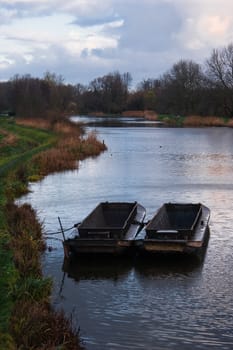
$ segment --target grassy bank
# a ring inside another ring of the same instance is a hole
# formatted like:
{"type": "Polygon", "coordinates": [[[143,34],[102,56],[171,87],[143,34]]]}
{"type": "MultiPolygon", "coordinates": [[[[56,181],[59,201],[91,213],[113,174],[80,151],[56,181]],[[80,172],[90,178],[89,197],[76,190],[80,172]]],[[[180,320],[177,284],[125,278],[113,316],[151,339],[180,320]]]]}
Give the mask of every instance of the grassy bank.
{"type": "Polygon", "coordinates": [[[76,168],[78,159],[98,154],[106,148],[102,143],[98,142],[94,134],[84,137],[81,129],[68,121],[60,120],[47,121],[39,120],[22,120],[18,122],[4,117],[0,122],[0,152],[1,156],[0,171],[0,303],[1,307],[0,314],[0,349],[53,349],[57,348],[68,349],[80,349],[81,347],[78,341],[78,333],[72,326],[71,320],[67,320],[61,312],[55,312],[51,307],[49,301],[52,283],[50,279],[44,279],[41,271],[40,256],[45,248],[42,225],[38,222],[35,211],[27,204],[19,207],[14,204],[14,198],[27,191],[28,180],[39,179],[52,172],[76,168]]]}

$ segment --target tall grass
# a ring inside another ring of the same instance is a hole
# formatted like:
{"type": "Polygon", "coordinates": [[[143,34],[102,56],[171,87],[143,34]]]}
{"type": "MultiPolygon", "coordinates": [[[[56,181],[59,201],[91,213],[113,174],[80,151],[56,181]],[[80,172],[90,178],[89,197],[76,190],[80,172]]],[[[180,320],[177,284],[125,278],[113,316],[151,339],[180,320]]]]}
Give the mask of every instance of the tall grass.
{"type": "Polygon", "coordinates": [[[155,112],[150,110],[146,110],[145,113],[145,119],[148,120],[153,121],[157,121],[158,119],[158,114],[155,112]]]}
{"type": "Polygon", "coordinates": [[[16,121],[17,124],[19,125],[26,126],[39,129],[44,129],[46,130],[51,129],[51,121],[46,119],[39,119],[41,118],[32,119],[18,118],[16,121]]]}
{"type": "Polygon", "coordinates": [[[37,173],[42,177],[55,172],[67,170],[71,170],[76,169],[78,165],[78,161],[90,156],[95,156],[99,155],[102,151],[106,150],[106,145],[100,142],[97,138],[95,133],[91,133],[85,138],[80,135],[80,132],[74,129],[68,125],[56,124],[55,127],[62,135],[54,148],[45,151],[33,157],[32,161],[31,166],[35,168],[37,173]]]}
{"type": "Polygon", "coordinates": [[[11,202],[6,205],[5,211],[10,235],[11,235],[11,244],[10,244],[13,254],[14,263],[19,272],[22,277],[29,275],[40,276],[41,271],[41,267],[39,263],[40,259],[40,254],[45,248],[45,244],[42,238],[42,228],[40,223],[37,219],[34,211],[29,204],[25,204],[20,207],[11,202]]]}
{"type": "Polygon", "coordinates": [[[223,118],[212,116],[189,116],[184,119],[183,124],[184,126],[201,127],[199,126],[211,127],[215,126],[216,127],[222,126],[226,126],[226,124],[223,118]]]}
{"type": "MultiPolygon", "coordinates": [[[[43,278],[40,262],[40,257],[45,247],[45,243],[43,239],[43,226],[38,220],[35,212],[28,204],[19,207],[14,204],[14,198],[26,190],[29,179],[33,174],[43,176],[52,172],[68,169],[73,169],[79,159],[83,159],[88,156],[94,156],[106,149],[105,145],[98,141],[95,134],[90,134],[84,137],[82,129],[68,121],[54,119],[45,124],[40,121],[20,121],[21,125],[3,123],[8,133],[16,134],[17,142],[10,145],[10,153],[5,147],[3,151],[4,159],[3,165],[0,170],[0,282],[1,286],[0,293],[0,349],[74,349],[81,349],[77,329],[73,326],[72,319],[67,319],[63,312],[52,310],[49,302],[52,284],[51,280],[43,278]],[[43,149],[52,145],[55,146],[38,154],[43,149]],[[8,332],[10,323],[11,334],[8,332]],[[10,155],[15,153],[14,158],[10,155]]],[[[1,133],[3,141],[7,134],[1,133]]]]}
{"type": "Polygon", "coordinates": [[[42,226],[36,217],[36,213],[29,204],[25,204],[20,207],[12,203],[7,203],[5,211],[10,234],[11,236],[10,247],[13,254],[13,260],[19,274],[19,278],[9,291],[8,291],[16,301],[11,314],[11,333],[16,343],[17,349],[55,349],[60,346],[66,349],[80,349],[78,338],[78,332],[73,326],[71,320],[66,318],[63,312],[59,311],[54,311],[49,305],[49,297],[51,292],[52,280],[42,278],[42,274],[40,260],[40,254],[45,249],[45,245],[42,235],[42,226]]]}
{"type": "Polygon", "coordinates": [[[1,137],[0,142],[0,147],[3,147],[9,145],[13,145],[18,141],[18,137],[14,134],[7,131],[3,129],[0,129],[0,133],[1,137]]]}
{"type": "Polygon", "coordinates": [[[55,350],[56,349],[79,350],[84,348],[78,343],[79,335],[79,330],[74,328],[73,325],[72,318],[65,318],[63,311],[52,312],[48,304],[35,303],[28,300],[21,305],[21,303],[16,303],[14,313],[12,317],[12,325],[11,332],[16,340],[17,338],[19,349],[55,350]],[[21,320],[20,324],[16,321],[19,319],[21,320]]]}
{"type": "Polygon", "coordinates": [[[229,127],[233,127],[233,120],[231,119],[227,121],[227,126],[229,127]]]}

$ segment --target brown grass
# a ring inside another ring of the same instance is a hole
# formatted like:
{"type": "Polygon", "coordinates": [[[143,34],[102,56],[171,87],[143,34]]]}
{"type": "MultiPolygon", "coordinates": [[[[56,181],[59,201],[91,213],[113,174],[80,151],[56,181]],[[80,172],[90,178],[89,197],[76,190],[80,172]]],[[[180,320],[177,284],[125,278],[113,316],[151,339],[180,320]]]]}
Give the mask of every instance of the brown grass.
{"type": "Polygon", "coordinates": [[[0,142],[0,147],[3,146],[13,145],[17,143],[18,139],[18,137],[14,134],[2,129],[0,129],[0,133],[3,137],[3,138],[0,142]]]}
{"type": "Polygon", "coordinates": [[[67,135],[73,135],[80,136],[82,133],[82,129],[80,129],[80,126],[68,120],[60,120],[62,121],[57,120],[59,121],[55,121],[53,125],[53,130],[56,132],[61,133],[67,135]]]}
{"type": "Polygon", "coordinates": [[[66,130],[60,138],[55,148],[45,151],[35,156],[32,161],[37,168],[40,175],[42,176],[59,171],[72,170],[77,168],[77,161],[85,158],[89,156],[96,156],[106,149],[106,146],[98,140],[95,134],[91,133],[85,138],[80,137],[79,133],[68,126],[66,129],[60,123],[59,130],[66,130]]]}
{"type": "Polygon", "coordinates": [[[144,119],[149,120],[153,121],[158,120],[158,115],[155,111],[151,110],[127,110],[129,111],[124,111],[122,114],[122,116],[129,117],[133,117],[146,118],[144,119]]]}
{"type": "Polygon", "coordinates": [[[55,311],[51,310],[48,304],[35,303],[29,300],[24,302],[23,304],[20,302],[16,303],[12,318],[12,323],[11,332],[14,338],[17,339],[17,349],[53,350],[57,349],[78,350],[83,349],[78,342],[79,330],[76,330],[73,325],[72,318],[67,319],[62,311],[55,311]],[[21,323],[18,323],[18,319],[20,319],[21,323]]]}
{"type": "Polygon", "coordinates": [[[233,119],[232,119],[228,121],[227,124],[228,127],[233,127],[233,119]]]}
{"type": "Polygon", "coordinates": [[[11,248],[13,252],[14,256],[14,261],[15,265],[19,271],[21,276],[26,276],[32,274],[39,276],[41,275],[41,267],[39,263],[40,259],[40,254],[45,248],[45,243],[42,237],[42,226],[38,221],[35,212],[30,205],[26,204],[19,207],[13,203],[7,203],[5,210],[8,225],[11,236],[11,248]]]}
{"type": "Polygon", "coordinates": [[[75,329],[72,322],[72,318],[67,319],[63,312],[53,310],[48,303],[51,290],[51,281],[47,279],[42,279],[42,275],[40,261],[40,253],[45,249],[45,244],[42,238],[42,226],[38,221],[36,217],[36,213],[27,203],[19,207],[13,203],[7,203],[5,211],[11,237],[11,249],[13,253],[14,262],[19,272],[20,278],[20,282],[15,290],[10,292],[13,293],[16,300],[11,317],[11,333],[18,349],[23,349],[27,350],[32,349],[49,350],[61,348],[62,349],[78,350],[82,349],[79,343],[78,330],[75,329]]]}
{"type": "MultiPolygon", "coordinates": [[[[55,172],[69,170],[77,169],[77,161],[89,156],[96,156],[106,149],[105,145],[97,140],[97,137],[95,133],[91,133],[84,138],[83,135],[83,129],[77,124],[65,118],[57,118],[46,120],[36,118],[34,119],[19,119],[17,122],[31,127],[48,129],[53,131],[58,135],[58,140],[55,147],[40,153],[32,158],[31,165],[39,176],[39,178],[55,172]]],[[[34,174],[30,177],[33,178],[34,174]]]]}
{"type": "Polygon", "coordinates": [[[183,124],[185,126],[190,126],[197,127],[204,126],[208,127],[217,126],[226,126],[226,125],[223,119],[218,117],[212,116],[189,116],[185,118],[183,124]]]}
{"type": "Polygon", "coordinates": [[[122,111],[122,116],[127,117],[140,117],[140,118],[145,116],[145,111],[141,110],[137,111],[139,110],[128,110],[123,112],[122,111]]]}
{"type": "Polygon", "coordinates": [[[23,349],[28,350],[34,349],[47,350],[64,349],[77,350],[83,349],[79,341],[79,331],[73,327],[72,319],[67,319],[63,312],[53,310],[49,304],[52,283],[50,279],[43,279],[42,274],[41,265],[40,261],[41,253],[45,248],[45,244],[42,233],[43,228],[41,223],[37,221],[36,213],[27,203],[20,207],[14,204],[12,198],[13,188],[17,182],[23,185],[27,182],[28,176],[34,168],[36,174],[40,173],[46,175],[52,172],[75,168],[78,159],[83,159],[88,156],[93,156],[97,155],[106,148],[105,144],[98,141],[95,133],[91,133],[84,137],[81,129],[76,125],[68,121],[55,120],[51,120],[48,124],[37,120],[28,120],[23,122],[25,125],[44,128],[54,130],[57,135],[57,143],[54,148],[48,150],[35,156],[27,167],[23,165],[14,172],[13,179],[9,176],[7,188],[4,190],[9,192],[7,196],[12,201],[7,204],[4,211],[6,217],[7,225],[11,238],[9,246],[13,254],[13,260],[17,270],[17,283],[13,284],[9,293],[15,301],[14,309],[11,315],[11,332],[17,349],[23,349]]]}
{"type": "Polygon", "coordinates": [[[106,113],[99,111],[95,111],[97,112],[92,112],[88,113],[89,116],[100,117],[106,116],[106,113]]]}
{"type": "Polygon", "coordinates": [[[22,125],[23,125],[35,128],[44,129],[51,129],[51,125],[52,125],[50,120],[37,118],[31,119],[21,118],[17,118],[16,121],[17,124],[22,125]]]}
{"type": "Polygon", "coordinates": [[[145,119],[148,120],[154,121],[158,120],[158,114],[155,112],[154,111],[146,110],[145,113],[145,119]]]}

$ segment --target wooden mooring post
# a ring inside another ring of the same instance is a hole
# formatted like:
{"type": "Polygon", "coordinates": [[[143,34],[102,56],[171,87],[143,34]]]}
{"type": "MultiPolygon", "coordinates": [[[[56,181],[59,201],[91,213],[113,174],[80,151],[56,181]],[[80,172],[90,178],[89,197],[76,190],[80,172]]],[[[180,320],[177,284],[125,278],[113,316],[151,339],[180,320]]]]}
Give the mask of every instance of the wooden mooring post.
{"type": "Polygon", "coordinates": [[[58,219],[60,226],[63,238],[64,242],[65,240],[65,236],[62,224],[59,216],[58,219]]]}

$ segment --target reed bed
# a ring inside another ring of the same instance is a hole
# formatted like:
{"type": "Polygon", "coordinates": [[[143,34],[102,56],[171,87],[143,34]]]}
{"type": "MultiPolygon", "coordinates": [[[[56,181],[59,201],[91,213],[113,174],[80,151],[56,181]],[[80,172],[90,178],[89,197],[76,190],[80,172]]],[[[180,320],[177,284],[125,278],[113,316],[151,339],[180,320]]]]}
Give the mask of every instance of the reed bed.
{"type": "Polygon", "coordinates": [[[78,343],[79,329],[75,330],[73,326],[72,318],[67,319],[62,311],[52,312],[48,304],[41,305],[40,303],[36,303],[29,300],[22,305],[20,303],[16,303],[15,309],[15,313],[12,318],[12,333],[17,339],[21,349],[56,350],[55,349],[78,350],[85,349],[78,343]],[[20,325],[16,324],[19,317],[22,321],[20,325]],[[31,313],[27,313],[29,309],[31,313]],[[13,321],[15,317],[16,322],[13,321]]]}
{"type": "Polygon", "coordinates": [[[18,118],[16,121],[17,124],[34,128],[39,129],[51,130],[58,133],[67,134],[74,134],[74,133],[79,136],[83,134],[83,131],[80,125],[81,124],[73,123],[71,120],[59,117],[55,117],[53,118],[46,119],[38,118],[18,118]]]}
{"type": "Polygon", "coordinates": [[[228,120],[227,125],[229,127],[233,127],[233,119],[229,119],[231,120],[228,120]]]}
{"type": "Polygon", "coordinates": [[[194,127],[198,127],[202,126],[205,127],[222,126],[226,126],[226,124],[223,118],[212,116],[189,116],[185,118],[184,117],[183,125],[187,127],[190,126],[194,127]]]}
{"type": "Polygon", "coordinates": [[[45,249],[45,243],[42,237],[42,228],[36,217],[35,211],[31,207],[29,204],[25,204],[20,207],[11,202],[6,205],[5,211],[7,218],[8,227],[11,238],[11,248],[13,252],[14,259],[14,263],[19,272],[22,277],[32,274],[36,276],[40,276],[41,272],[41,267],[39,263],[40,257],[41,252],[45,249]]]}
{"type": "Polygon", "coordinates": [[[122,116],[127,117],[137,117],[141,118],[145,116],[145,111],[143,110],[128,110],[123,112],[122,111],[122,116]]]}
{"type": "Polygon", "coordinates": [[[10,247],[13,254],[13,260],[19,274],[18,281],[9,292],[16,301],[11,316],[10,329],[17,349],[55,349],[59,348],[68,349],[82,349],[78,339],[78,335],[79,331],[73,327],[72,318],[67,319],[62,311],[56,311],[51,308],[49,304],[49,297],[51,292],[52,282],[50,279],[43,279],[42,274],[40,260],[40,254],[45,248],[45,243],[42,237],[43,226],[38,220],[35,212],[30,205],[26,204],[18,206],[13,203],[8,203],[5,210],[9,231],[11,237],[10,247]]]}
{"type": "MultiPolygon", "coordinates": [[[[4,311],[5,315],[1,325],[1,330],[4,329],[4,333],[0,335],[0,349],[22,349],[26,350],[37,349],[65,349],[78,350],[82,349],[79,338],[79,332],[73,325],[72,318],[67,318],[62,311],[56,311],[50,307],[50,299],[52,284],[52,280],[43,278],[40,260],[41,254],[45,248],[45,242],[43,238],[43,225],[38,220],[35,212],[30,205],[17,206],[14,202],[15,197],[26,191],[29,177],[34,174],[37,179],[52,172],[76,168],[78,159],[83,159],[88,156],[95,156],[106,149],[105,145],[97,140],[96,134],[92,133],[84,137],[82,129],[68,120],[55,119],[47,121],[35,120],[21,120],[20,123],[31,128],[35,127],[36,131],[20,129],[13,130],[18,133],[19,139],[25,138],[28,142],[24,144],[31,150],[30,143],[34,138],[35,132],[38,139],[35,148],[34,156],[17,163],[5,173],[0,189],[1,193],[0,220],[1,228],[5,230],[6,239],[4,240],[0,231],[0,246],[4,248],[3,252],[6,256],[2,270],[7,272],[8,279],[4,278],[4,292],[0,293],[0,301],[6,305],[4,311]],[[38,128],[50,130],[49,137],[45,139],[44,134],[38,133],[38,128]],[[41,152],[40,142],[47,147],[53,146],[45,151],[41,152]]],[[[19,149],[17,144],[12,147],[15,152],[19,149]]],[[[25,152],[23,147],[19,156],[24,156],[25,152]]],[[[5,135],[1,135],[1,141],[5,135]]]]}
{"type": "Polygon", "coordinates": [[[32,119],[18,118],[17,117],[16,122],[19,125],[21,125],[36,128],[43,129],[48,130],[46,129],[51,129],[51,120],[36,118],[32,119]]]}
{"type": "Polygon", "coordinates": [[[37,180],[47,175],[55,172],[76,169],[78,165],[78,161],[90,156],[98,156],[102,151],[106,150],[106,146],[97,139],[97,135],[95,133],[91,133],[84,137],[84,133],[81,126],[67,119],[61,118],[57,118],[46,120],[37,118],[33,119],[20,119],[16,122],[34,128],[44,128],[52,131],[58,136],[55,145],[51,148],[34,156],[30,164],[32,173],[30,176],[30,180],[37,180]]]}
{"type": "Polygon", "coordinates": [[[156,112],[148,110],[145,111],[145,116],[144,116],[146,120],[155,121],[156,121],[160,118],[158,118],[158,114],[156,112]]]}
{"type": "Polygon", "coordinates": [[[47,175],[58,171],[73,170],[78,167],[78,161],[90,156],[95,156],[99,155],[102,151],[106,150],[106,145],[97,140],[96,134],[92,133],[88,134],[86,138],[81,137],[76,131],[72,131],[72,129],[68,132],[69,128],[67,128],[62,136],[57,143],[56,147],[43,152],[33,157],[32,161],[32,165],[36,170],[39,175],[43,177],[47,175]]]}

